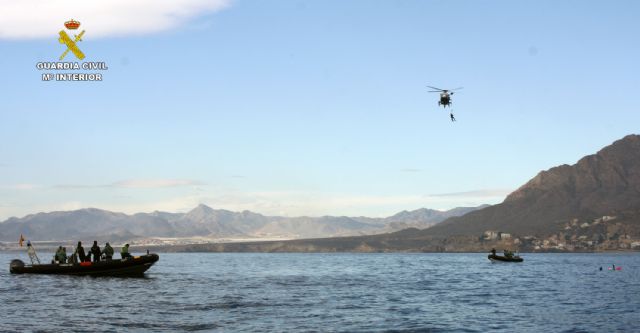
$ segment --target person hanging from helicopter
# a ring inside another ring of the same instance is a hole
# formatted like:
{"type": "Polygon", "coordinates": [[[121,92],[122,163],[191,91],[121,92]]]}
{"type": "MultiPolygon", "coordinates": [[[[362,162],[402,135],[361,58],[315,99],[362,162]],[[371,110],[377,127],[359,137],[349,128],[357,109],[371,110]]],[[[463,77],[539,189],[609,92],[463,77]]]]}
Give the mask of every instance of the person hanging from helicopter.
{"type": "MultiPolygon", "coordinates": [[[[448,105],[451,109],[451,96],[458,90],[463,89],[463,87],[459,87],[454,89],[448,90],[450,89],[442,89],[430,86],[426,86],[429,88],[434,89],[434,90],[428,92],[435,92],[440,93],[440,98],[438,102],[438,105],[443,107],[445,109],[448,105]]],[[[452,122],[456,121],[454,114],[450,111],[450,118],[452,122]]]]}

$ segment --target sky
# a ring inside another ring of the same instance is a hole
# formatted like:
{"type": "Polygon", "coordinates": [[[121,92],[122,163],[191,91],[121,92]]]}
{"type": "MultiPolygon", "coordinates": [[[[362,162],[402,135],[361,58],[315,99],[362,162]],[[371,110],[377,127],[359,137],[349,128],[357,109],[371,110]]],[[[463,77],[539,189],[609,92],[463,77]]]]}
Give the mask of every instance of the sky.
{"type": "Polygon", "coordinates": [[[316,1],[94,0],[0,0],[0,220],[35,213],[92,207],[127,213],[159,211],[185,212],[200,204],[234,211],[249,210],[267,215],[298,216],[340,215],[382,217],[420,208],[444,209],[498,203],[539,172],[561,164],[573,164],[628,134],[639,133],[640,46],[638,42],[640,3],[636,1],[364,1],[316,1]],[[56,62],[66,47],[58,42],[58,33],[71,18],[80,22],[85,34],[77,45],[87,57],[82,61],[69,54],[65,62],[106,62],[109,70],[97,71],[104,76],[101,82],[46,82],[40,76],[53,71],[37,70],[37,62],[56,62]],[[452,97],[456,122],[450,122],[449,111],[437,106],[438,96],[428,91],[427,85],[443,88],[465,87],[452,97]]]}

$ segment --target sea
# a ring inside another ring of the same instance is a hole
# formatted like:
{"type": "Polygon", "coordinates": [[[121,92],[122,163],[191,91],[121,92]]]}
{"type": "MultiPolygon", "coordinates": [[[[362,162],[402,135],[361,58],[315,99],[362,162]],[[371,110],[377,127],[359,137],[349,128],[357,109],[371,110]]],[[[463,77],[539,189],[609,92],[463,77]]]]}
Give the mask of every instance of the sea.
{"type": "MultiPolygon", "coordinates": [[[[640,253],[592,254],[522,254],[524,263],[491,263],[483,253],[456,254],[428,253],[329,253],[307,254],[285,253],[160,253],[160,259],[143,277],[135,278],[17,275],[9,273],[9,260],[16,258],[29,261],[25,253],[0,253],[0,261],[4,266],[0,273],[0,331],[5,332],[379,332],[640,332],[640,253]],[[622,269],[611,270],[612,264],[622,269]]],[[[40,254],[41,258],[50,258],[51,254],[40,254]]]]}

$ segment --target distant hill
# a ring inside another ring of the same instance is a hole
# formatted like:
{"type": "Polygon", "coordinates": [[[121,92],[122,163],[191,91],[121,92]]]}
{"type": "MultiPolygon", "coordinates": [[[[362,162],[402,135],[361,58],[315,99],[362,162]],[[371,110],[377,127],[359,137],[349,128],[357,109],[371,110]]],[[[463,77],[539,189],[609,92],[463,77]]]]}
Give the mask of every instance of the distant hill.
{"type": "Polygon", "coordinates": [[[413,228],[422,229],[430,227],[439,223],[451,217],[458,216],[462,216],[470,212],[488,207],[491,205],[482,205],[477,207],[459,207],[446,211],[441,211],[423,208],[412,211],[403,211],[385,219],[385,223],[387,224],[389,231],[396,231],[409,228],[413,228]]]}
{"type": "Polygon", "coordinates": [[[492,206],[458,217],[454,217],[422,232],[426,235],[442,236],[463,235],[480,235],[487,230],[496,230],[521,235],[534,235],[543,236],[555,233],[563,229],[570,220],[591,221],[595,218],[605,216],[617,216],[617,221],[625,223],[632,233],[640,232],[640,135],[629,135],[604,148],[597,153],[580,159],[575,165],[563,165],[541,172],[524,185],[509,195],[503,203],[492,206]]]}
{"type": "Polygon", "coordinates": [[[139,238],[162,237],[248,238],[313,238],[375,234],[399,230],[409,226],[423,228],[439,222],[450,216],[460,215],[479,208],[467,207],[457,208],[447,211],[420,209],[410,212],[404,211],[388,218],[348,217],[288,217],[266,216],[248,211],[238,212],[212,208],[205,205],[200,205],[186,213],[168,213],[164,212],[140,213],[130,215],[92,208],[69,211],[33,214],[20,218],[13,217],[0,224],[0,241],[14,241],[22,234],[34,241],[107,239],[116,240],[127,240],[139,238]]]}

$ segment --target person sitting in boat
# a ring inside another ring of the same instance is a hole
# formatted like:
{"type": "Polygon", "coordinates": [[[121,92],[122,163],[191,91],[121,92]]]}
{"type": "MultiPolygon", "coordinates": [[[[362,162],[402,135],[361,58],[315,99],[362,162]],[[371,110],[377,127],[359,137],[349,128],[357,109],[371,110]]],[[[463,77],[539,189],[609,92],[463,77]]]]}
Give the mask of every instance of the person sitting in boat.
{"type": "Polygon", "coordinates": [[[72,264],[78,263],[78,256],[76,251],[74,251],[68,258],[68,263],[74,263],[72,264]]]}
{"type": "Polygon", "coordinates": [[[132,258],[131,254],[129,252],[129,244],[125,244],[121,249],[121,258],[123,259],[132,258]]]}
{"type": "Polygon", "coordinates": [[[67,259],[66,250],[61,246],[60,245],[58,249],[56,252],[55,257],[55,261],[59,263],[65,263],[67,259]]]}
{"type": "Polygon", "coordinates": [[[94,240],[94,242],[91,248],[91,253],[93,257],[93,262],[99,262],[100,260],[101,252],[100,248],[97,243],[98,242],[94,240]]]}
{"type": "Polygon", "coordinates": [[[512,259],[513,253],[511,251],[504,249],[504,251],[503,252],[505,257],[510,259],[511,257],[512,259]]]}
{"type": "Polygon", "coordinates": [[[78,241],[78,243],[75,251],[74,254],[77,254],[78,258],[80,262],[85,262],[87,259],[84,249],[82,246],[81,241],[78,241]]]}
{"type": "Polygon", "coordinates": [[[112,260],[112,259],[114,252],[113,248],[110,246],[109,242],[106,242],[105,246],[102,252],[104,255],[106,260],[112,260]]]}
{"type": "Polygon", "coordinates": [[[59,246],[55,253],[53,257],[53,259],[52,263],[60,262],[60,258],[62,247],[63,246],[59,246]]]}

